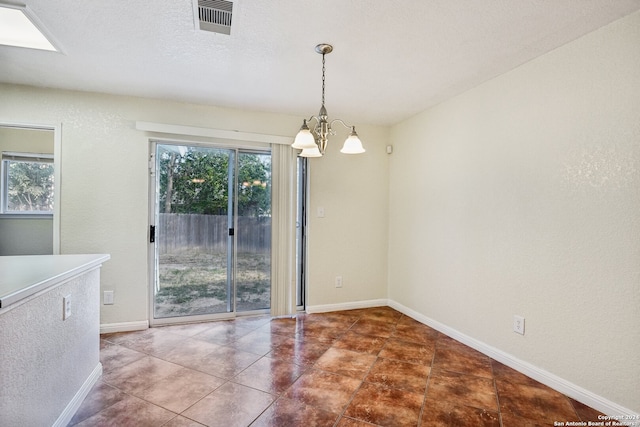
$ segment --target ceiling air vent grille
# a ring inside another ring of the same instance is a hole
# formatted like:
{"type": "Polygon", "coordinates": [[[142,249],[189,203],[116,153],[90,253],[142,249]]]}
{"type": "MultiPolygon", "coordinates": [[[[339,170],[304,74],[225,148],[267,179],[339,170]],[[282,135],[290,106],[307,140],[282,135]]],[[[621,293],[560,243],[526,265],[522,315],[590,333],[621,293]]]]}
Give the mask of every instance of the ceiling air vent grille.
{"type": "Polygon", "coordinates": [[[221,0],[198,0],[198,10],[199,28],[202,30],[215,32],[229,35],[231,27],[233,3],[229,1],[221,0]]]}

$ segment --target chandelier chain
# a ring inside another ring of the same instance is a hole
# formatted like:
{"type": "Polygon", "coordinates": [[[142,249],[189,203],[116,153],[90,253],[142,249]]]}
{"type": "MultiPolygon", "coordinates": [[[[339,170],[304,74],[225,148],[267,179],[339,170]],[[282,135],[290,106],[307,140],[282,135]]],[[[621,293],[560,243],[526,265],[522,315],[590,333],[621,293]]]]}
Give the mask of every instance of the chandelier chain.
{"type": "Polygon", "coordinates": [[[322,57],[322,106],[326,105],[325,104],[325,55],[323,52],[322,57]]]}

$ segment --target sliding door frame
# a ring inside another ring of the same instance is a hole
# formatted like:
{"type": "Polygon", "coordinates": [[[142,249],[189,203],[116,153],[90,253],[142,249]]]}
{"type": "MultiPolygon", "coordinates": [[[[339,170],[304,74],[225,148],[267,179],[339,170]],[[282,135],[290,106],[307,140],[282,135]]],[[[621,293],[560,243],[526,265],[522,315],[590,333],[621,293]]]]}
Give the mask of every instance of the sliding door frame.
{"type": "Polygon", "coordinates": [[[297,174],[296,178],[297,188],[297,192],[296,245],[296,291],[297,295],[296,308],[298,312],[302,312],[306,310],[307,292],[307,242],[307,208],[309,204],[309,163],[308,158],[297,157],[297,174]]]}
{"type": "MultiPolygon", "coordinates": [[[[154,326],[230,319],[243,316],[249,316],[270,313],[270,308],[239,312],[236,311],[236,302],[237,284],[235,283],[237,275],[237,243],[236,239],[238,222],[238,205],[237,198],[239,153],[271,154],[271,144],[236,141],[195,141],[178,138],[149,138],[149,223],[147,239],[148,255],[149,325],[154,326]],[[229,168],[232,172],[233,182],[229,181],[228,186],[233,188],[233,192],[229,192],[229,208],[233,209],[230,217],[229,228],[235,230],[234,235],[228,237],[231,249],[227,251],[227,291],[230,296],[227,300],[227,312],[219,313],[157,318],[155,316],[155,295],[159,277],[156,243],[151,241],[152,233],[152,228],[156,227],[158,195],[157,191],[156,164],[157,145],[168,145],[205,147],[233,151],[233,162],[229,162],[229,168]]],[[[271,289],[274,284],[270,284],[271,289]]]]}

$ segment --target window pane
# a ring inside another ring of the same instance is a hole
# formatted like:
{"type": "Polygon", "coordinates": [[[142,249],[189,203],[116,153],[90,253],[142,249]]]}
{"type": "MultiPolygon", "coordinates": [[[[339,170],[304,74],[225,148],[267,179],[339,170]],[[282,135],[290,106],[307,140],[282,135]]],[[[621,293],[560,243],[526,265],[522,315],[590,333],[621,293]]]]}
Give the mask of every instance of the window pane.
{"type": "Polygon", "coordinates": [[[156,319],[164,318],[224,313],[232,311],[231,302],[231,269],[229,225],[233,209],[229,210],[230,181],[233,171],[235,151],[208,147],[157,144],[156,160],[157,221],[156,238],[157,274],[156,278],[154,315],[156,319]]]}
{"type": "Polygon", "coordinates": [[[240,152],[238,159],[238,172],[237,207],[238,213],[236,234],[237,238],[237,245],[236,308],[237,312],[264,309],[270,308],[271,287],[271,153],[262,153],[240,152]]]}
{"type": "Polygon", "coordinates": [[[54,167],[53,163],[32,161],[19,161],[5,160],[6,176],[7,181],[6,186],[7,195],[6,202],[6,212],[34,212],[53,213],[54,187],[54,167]]]}

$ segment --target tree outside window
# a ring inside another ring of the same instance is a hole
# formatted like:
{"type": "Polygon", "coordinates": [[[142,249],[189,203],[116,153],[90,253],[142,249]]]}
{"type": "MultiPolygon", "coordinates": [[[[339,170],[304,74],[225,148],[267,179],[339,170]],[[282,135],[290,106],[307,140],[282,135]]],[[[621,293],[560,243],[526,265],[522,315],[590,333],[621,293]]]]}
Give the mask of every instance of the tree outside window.
{"type": "MultiPolygon", "coordinates": [[[[160,185],[159,198],[160,213],[184,213],[214,215],[226,215],[228,208],[228,169],[229,155],[225,152],[212,149],[202,149],[189,147],[182,153],[171,150],[159,151],[159,181],[160,185]]],[[[271,169],[270,156],[257,155],[241,155],[238,159],[238,186],[237,191],[239,215],[262,218],[271,216],[270,192],[271,169]]]]}
{"type": "Polygon", "coordinates": [[[3,153],[2,168],[2,213],[9,214],[52,214],[54,201],[54,165],[52,156],[34,155],[27,153],[3,153]]]}

